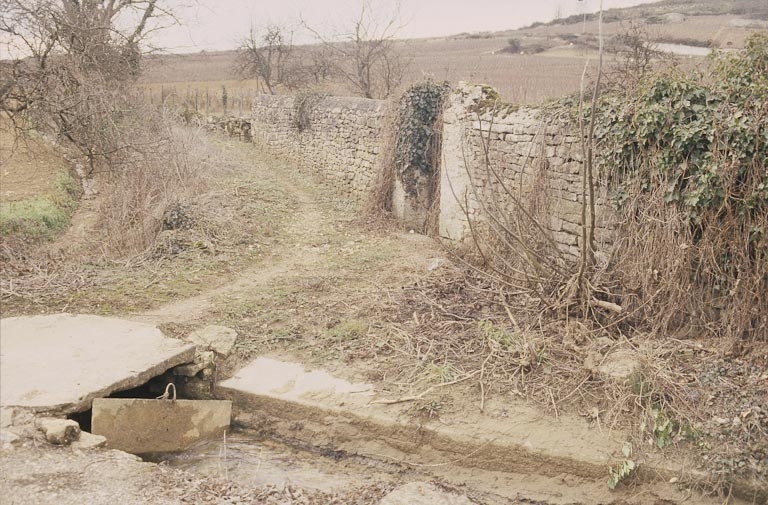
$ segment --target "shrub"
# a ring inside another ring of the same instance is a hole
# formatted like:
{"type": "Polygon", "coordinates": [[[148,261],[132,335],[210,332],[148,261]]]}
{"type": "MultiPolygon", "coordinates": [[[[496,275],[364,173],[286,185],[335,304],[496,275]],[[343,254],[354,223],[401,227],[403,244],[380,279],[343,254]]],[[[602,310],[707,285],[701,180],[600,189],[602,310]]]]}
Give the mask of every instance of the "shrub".
{"type": "Polygon", "coordinates": [[[601,167],[608,177],[613,201],[622,219],[618,242],[614,252],[614,269],[621,281],[625,296],[637,307],[638,324],[645,320],[665,334],[691,328],[703,333],[768,341],[768,318],[764,309],[768,304],[768,125],[765,119],[768,109],[768,35],[757,34],[748,39],[745,50],[734,55],[718,54],[712,57],[710,74],[669,72],[649,76],[633,94],[608,94],[601,103],[596,134],[602,149],[601,167]]]}
{"type": "Polygon", "coordinates": [[[306,89],[299,92],[295,95],[293,103],[293,108],[290,119],[292,127],[300,132],[307,130],[311,127],[312,117],[318,105],[327,94],[325,93],[310,89],[306,89]]]}
{"type": "Polygon", "coordinates": [[[519,54],[522,50],[522,46],[520,42],[517,38],[512,37],[507,40],[507,46],[501,49],[500,52],[505,53],[519,54]]]}

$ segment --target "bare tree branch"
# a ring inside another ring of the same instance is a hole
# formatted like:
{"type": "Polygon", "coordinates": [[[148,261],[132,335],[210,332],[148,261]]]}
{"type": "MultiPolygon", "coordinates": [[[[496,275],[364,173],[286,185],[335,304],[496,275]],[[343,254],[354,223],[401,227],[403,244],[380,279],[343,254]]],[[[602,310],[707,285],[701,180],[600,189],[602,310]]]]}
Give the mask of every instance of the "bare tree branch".
{"type": "Polygon", "coordinates": [[[67,140],[82,153],[94,171],[98,160],[109,162],[110,156],[122,149],[120,125],[132,84],[139,75],[142,50],[140,43],[147,32],[154,28],[156,19],[168,11],[158,7],[162,0],[0,0],[0,32],[5,34],[4,45],[19,51],[12,61],[3,63],[0,79],[0,111],[5,112],[18,127],[33,128],[51,133],[67,140]]]}
{"type": "Polygon", "coordinates": [[[402,82],[407,65],[406,58],[396,50],[395,43],[400,26],[398,13],[384,19],[377,19],[372,10],[371,0],[362,0],[360,11],[349,32],[340,41],[321,33],[302,19],[302,24],[325,47],[336,54],[337,72],[354,91],[367,98],[384,98],[390,95],[402,82]]]}
{"type": "Polygon", "coordinates": [[[292,34],[286,27],[275,24],[269,24],[261,29],[252,26],[247,36],[240,41],[237,54],[236,66],[236,73],[244,78],[257,78],[270,94],[274,94],[276,85],[290,85],[295,74],[293,64],[294,49],[292,42],[292,34]]]}

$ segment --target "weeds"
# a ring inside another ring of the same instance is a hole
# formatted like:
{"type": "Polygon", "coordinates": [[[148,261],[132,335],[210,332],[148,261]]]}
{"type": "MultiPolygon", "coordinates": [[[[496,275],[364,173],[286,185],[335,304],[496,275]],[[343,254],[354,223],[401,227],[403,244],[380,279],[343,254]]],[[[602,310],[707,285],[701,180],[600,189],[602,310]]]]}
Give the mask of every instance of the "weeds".
{"type": "MultiPolygon", "coordinates": [[[[145,310],[171,299],[193,296],[228,279],[226,273],[263,257],[291,207],[291,199],[271,178],[271,172],[255,181],[241,167],[267,163],[248,150],[248,160],[237,159],[242,145],[236,143],[226,150],[199,130],[167,125],[156,125],[166,162],[153,166],[150,159],[137,156],[143,165],[130,168],[143,177],[134,181],[114,177],[99,186],[100,196],[86,202],[97,218],[81,231],[69,230],[65,240],[58,240],[44,247],[32,248],[21,242],[3,241],[0,283],[4,315],[55,310],[76,310],[99,313],[145,310]],[[119,202],[119,206],[107,209],[105,201],[119,202]],[[160,137],[159,133],[167,133],[169,138],[160,137]],[[109,211],[99,216],[100,209],[109,211]]],[[[237,311],[249,310],[244,306],[237,311]]]]}
{"type": "Polygon", "coordinates": [[[368,334],[369,326],[367,322],[359,320],[349,320],[337,324],[328,330],[327,333],[328,337],[335,341],[349,341],[364,337],[368,334]]]}
{"type": "Polygon", "coordinates": [[[293,109],[291,113],[290,122],[291,126],[299,133],[303,132],[311,128],[313,117],[318,106],[327,95],[327,93],[322,92],[312,89],[305,89],[300,91],[294,96],[293,105],[293,109]]]}
{"type": "Polygon", "coordinates": [[[613,467],[609,467],[609,478],[607,484],[609,489],[613,490],[621,483],[625,481],[632,475],[637,467],[637,463],[632,459],[630,459],[632,455],[632,445],[627,441],[622,448],[622,453],[625,459],[613,467]]]}
{"type": "MultiPolygon", "coordinates": [[[[148,146],[143,150],[129,155],[122,163],[122,170],[107,177],[103,184],[105,197],[100,208],[101,247],[104,253],[111,256],[125,256],[144,252],[150,247],[167,218],[166,210],[175,210],[205,189],[206,181],[205,169],[210,168],[212,152],[205,152],[205,143],[200,141],[201,130],[177,127],[162,117],[156,117],[156,122],[152,128],[139,132],[133,142],[148,146]]],[[[150,116],[158,113],[147,112],[150,116]]]]}
{"type": "Polygon", "coordinates": [[[667,417],[661,408],[657,406],[652,406],[650,409],[650,416],[653,424],[652,429],[653,440],[658,448],[662,449],[672,444],[672,437],[675,427],[675,423],[667,417]]]}
{"type": "Polygon", "coordinates": [[[66,172],[60,172],[55,179],[52,192],[48,195],[30,198],[17,202],[3,202],[0,212],[0,236],[6,237],[15,235],[28,240],[51,239],[63,230],[69,225],[71,217],[78,204],[78,199],[80,191],[74,178],[66,172]]]}

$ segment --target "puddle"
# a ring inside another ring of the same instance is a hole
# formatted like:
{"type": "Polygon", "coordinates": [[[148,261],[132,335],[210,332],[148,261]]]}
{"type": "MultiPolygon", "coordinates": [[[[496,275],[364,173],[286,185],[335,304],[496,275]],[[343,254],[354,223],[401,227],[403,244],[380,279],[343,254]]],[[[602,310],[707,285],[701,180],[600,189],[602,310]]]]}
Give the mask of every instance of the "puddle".
{"type": "Polygon", "coordinates": [[[680,44],[661,43],[656,44],[657,50],[668,53],[687,56],[708,56],[712,50],[710,48],[706,47],[693,46],[680,44]]]}
{"type": "Polygon", "coordinates": [[[240,485],[258,487],[271,485],[280,488],[287,484],[298,487],[330,493],[348,488],[395,480],[391,472],[384,469],[377,469],[350,458],[325,457],[292,448],[269,439],[257,439],[245,434],[228,434],[225,444],[223,439],[203,441],[181,453],[155,453],[143,456],[145,460],[184,470],[196,475],[228,479],[236,482],[240,485]]]}

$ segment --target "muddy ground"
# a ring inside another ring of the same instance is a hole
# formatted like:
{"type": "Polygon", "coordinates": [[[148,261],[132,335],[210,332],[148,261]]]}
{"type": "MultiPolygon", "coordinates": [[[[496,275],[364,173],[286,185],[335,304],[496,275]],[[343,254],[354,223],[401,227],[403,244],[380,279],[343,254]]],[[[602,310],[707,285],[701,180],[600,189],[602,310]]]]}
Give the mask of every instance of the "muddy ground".
{"type": "MultiPolygon", "coordinates": [[[[596,428],[624,428],[636,454],[689,455],[709,477],[706,491],[728,494],[734,475],[758,485],[768,477],[767,355],[730,356],[714,343],[691,340],[661,343],[598,333],[578,322],[546,321],[523,301],[497,296],[497,287],[467,272],[440,243],[382,220],[370,221],[286,161],[262,154],[254,146],[212,137],[201,137],[215,154],[206,191],[194,199],[179,203],[174,215],[185,224],[161,231],[152,247],[139,256],[107,259],[91,253],[94,237],[86,201],[69,235],[26,259],[33,267],[5,264],[2,288],[3,316],[64,311],[116,315],[159,325],[166,333],[183,338],[190,331],[209,324],[222,324],[239,332],[234,353],[218,365],[218,379],[227,377],[255,356],[271,354],[322,367],[349,379],[371,381],[394,398],[409,396],[414,422],[483,408],[488,399],[525,399],[543,415],[581,415],[596,428]],[[615,349],[632,351],[659,393],[661,414],[652,412],[649,401],[626,386],[596,376],[588,359],[602,360],[615,349]]],[[[265,486],[242,489],[231,481],[193,476],[177,469],[148,465],[114,452],[81,454],[44,448],[39,444],[2,454],[3,475],[11,475],[16,500],[33,493],[43,503],[78,503],[104,483],[104,495],[91,495],[90,503],[108,503],[115,496],[128,503],[372,503],[403,479],[399,471],[364,488],[335,496],[309,490],[265,486]],[[114,468],[124,468],[116,478],[114,468]]],[[[646,488],[637,492],[631,476],[601,503],[667,503],[646,488]]],[[[588,503],[581,499],[565,495],[559,503],[588,503]]],[[[686,497],[689,488],[681,486],[680,497],[686,497]]],[[[617,462],[623,447],[616,446],[617,462]]]]}

